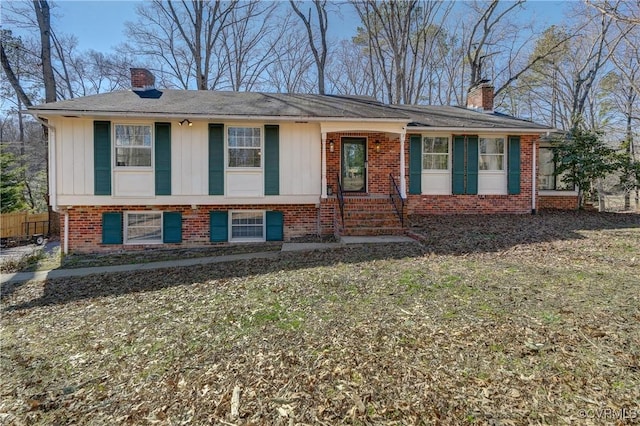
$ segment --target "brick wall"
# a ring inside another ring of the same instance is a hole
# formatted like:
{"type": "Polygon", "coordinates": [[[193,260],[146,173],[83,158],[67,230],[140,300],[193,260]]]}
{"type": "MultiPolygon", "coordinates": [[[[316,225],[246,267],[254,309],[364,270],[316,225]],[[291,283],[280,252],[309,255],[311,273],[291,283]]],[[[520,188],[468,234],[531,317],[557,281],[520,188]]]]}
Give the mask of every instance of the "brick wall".
{"type": "MultiPolygon", "coordinates": [[[[105,245],[101,243],[102,237],[102,212],[147,211],[169,211],[182,213],[182,244],[163,244],[164,247],[206,246],[214,243],[209,243],[209,211],[245,210],[275,210],[284,212],[284,236],[285,240],[301,236],[318,234],[318,224],[319,210],[315,205],[301,204],[299,205],[232,205],[198,206],[193,210],[190,205],[160,206],[156,208],[145,206],[78,206],[68,209],[69,219],[69,252],[102,252],[118,250],[137,250],[159,245],[105,245]]],[[[61,213],[61,239],[64,239],[64,215],[61,213]]]]}
{"type": "Polygon", "coordinates": [[[337,199],[334,195],[329,197],[321,200],[319,218],[319,226],[321,235],[334,235],[337,228],[336,219],[337,211],[339,208],[337,199]]]}
{"type": "MultiPolygon", "coordinates": [[[[539,137],[535,135],[525,135],[520,137],[520,157],[521,163],[520,186],[520,194],[516,195],[408,195],[408,214],[480,214],[507,213],[522,214],[531,212],[532,204],[532,147],[534,142],[539,137]]],[[[409,146],[405,144],[405,164],[408,164],[409,146]]],[[[409,185],[408,167],[407,165],[406,176],[409,185]]],[[[409,134],[406,139],[409,140],[409,134]]]]}
{"type": "Polygon", "coordinates": [[[408,214],[415,214],[492,214],[499,213],[522,214],[531,213],[531,203],[530,198],[520,196],[498,195],[408,195],[408,214]]]}
{"type": "MultiPolygon", "coordinates": [[[[394,178],[399,179],[399,148],[400,144],[399,140],[399,136],[394,137],[385,133],[371,132],[348,132],[343,133],[329,133],[327,136],[327,184],[331,187],[334,194],[337,193],[338,185],[337,187],[338,177],[341,172],[341,141],[342,137],[366,137],[368,141],[367,146],[367,159],[369,166],[367,171],[368,191],[369,194],[389,194],[390,183],[389,174],[393,174],[394,178]],[[334,145],[334,152],[330,152],[330,144],[332,141],[334,145]],[[377,150],[375,141],[381,141],[377,150]]],[[[404,145],[408,145],[407,141],[404,145]]]]}
{"type": "Polygon", "coordinates": [[[538,210],[577,210],[577,195],[556,196],[554,195],[552,196],[538,196],[538,210]]]}

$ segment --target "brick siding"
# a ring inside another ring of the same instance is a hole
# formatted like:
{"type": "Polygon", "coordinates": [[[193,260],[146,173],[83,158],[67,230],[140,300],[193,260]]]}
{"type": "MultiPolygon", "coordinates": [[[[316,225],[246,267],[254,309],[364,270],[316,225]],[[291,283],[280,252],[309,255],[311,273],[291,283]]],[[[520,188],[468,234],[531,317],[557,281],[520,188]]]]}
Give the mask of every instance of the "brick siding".
{"type": "MultiPolygon", "coordinates": [[[[102,244],[102,214],[106,212],[158,211],[182,213],[182,243],[176,244],[162,244],[163,247],[193,247],[217,244],[209,242],[209,212],[214,211],[245,210],[272,210],[284,212],[284,239],[289,240],[296,237],[318,234],[319,218],[319,211],[316,205],[301,204],[299,205],[230,205],[198,206],[194,209],[189,205],[159,206],[155,208],[144,206],[76,206],[68,209],[69,219],[69,252],[81,252],[85,253],[114,251],[119,250],[138,250],[150,247],[157,247],[159,244],[140,245],[120,244],[102,244]]],[[[61,213],[61,238],[64,238],[64,215],[61,213]]]]}
{"type": "MultiPolygon", "coordinates": [[[[394,178],[398,181],[400,172],[399,163],[399,136],[390,138],[386,133],[368,132],[346,132],[342,133],[329,133],[327,136],[327,183],[331,188],[334,194],[337,193],[338,185],[338,177],[341,172],[341,141],[343,137],[363,137],[367,138],[367,159],[369,166],[367,170],[367,184],[368,193],[373,194],[389,194],[390,182],[389,174],[393,174],[394,178]],[[334,152],[330,152],[330,144],[332,141],[334,145],[334,152]],[[380,141],[379,149],[376,148],[376,141],[380,141]]],[[[408,141],[404,144],[408,147],[408,141]]]]}
{"type": "MultiPolygon", "coordinates": [[[[235,210],[275,210],[284,212],[284,239],[289,240],[296,237],[308,235],[333,235],[340,229],[338,200],[335,195],[319,201],[319,205],[313,204],[285,205],[235,205],[197,206],[194,210],[189,205],[161,206],[155,208],[143,205],[135,206],[79,206],[68,209],[70,227],[69,250],[79,252],[93,252],[143,249],[149,245],[105,245],[101,244],[102,232],[102,212],[148,211],[173,211],[182,213],[182,243],[165,245],[181,247],[210,245],[209,238],[209,212],[235,210]]],[[[520,136],[521,171],[520,176],[520,194],[514,195],[408,195],[404,215],[425,214],[488,214],[501,213],[524,214],[531,212],[532,176],[532,143],[538,139],[536,135],[520,136]]],[[[380,132],[346,132],[342,133],[328,133],[327,138],[327,185],[337,194],[341,160],[341,141],[343,137],[367,137],[367,152],[369,167],[367,171],[368,194],[348,194],[366,205],[369,196],[373,207],[390,194],[390,173],[399,184],[399,137],[380,132]],[[330,153],[330,145],[333,141],[335,151],[330,153]],[[380,141],[378,150],[375,141],[380,141]]],[[[538,202],[537,209],[575,209],[576,196],[558,197],[540,196],[538,202]]],[[[408,188],[410,178],[408,172],[410,135],[406,135],[405,150],[405,174],[408,188]]]]}
{"type": "MultiPolygon", "coordinates": [[[[521,163],[520,184],[520,194],[514,195],[408,195],[408,214],[485,214],[504,213],[521,214],[530,213],[532,208],[532,145],[539,138],[535,135],[525,135],[520,137],[520,159],[521,163]]],[[[405,150],[406,165],[408,163],[409,149],[406,143],[405,150]]],[[[408,168],[406,173],[409,183],[408,168]]]]}
{"type": "Polygon", "coordinates": [[[555,196],[538,196],[538,210],[577,210],[577,195],[555,196]]]}

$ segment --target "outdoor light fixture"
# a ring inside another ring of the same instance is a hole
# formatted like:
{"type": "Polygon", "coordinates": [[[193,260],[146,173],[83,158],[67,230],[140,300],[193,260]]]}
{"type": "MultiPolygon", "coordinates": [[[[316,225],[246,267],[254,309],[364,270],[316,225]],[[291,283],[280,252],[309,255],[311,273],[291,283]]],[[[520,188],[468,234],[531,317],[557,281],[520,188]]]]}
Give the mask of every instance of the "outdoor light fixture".
{"type": "Polygon", "coordinates": [[[375,140],[375,148],[376,152],[379,152],[380,150],[380,144],[381,144],[380,140],[375,140]]]}
{"type": "Polygon", "coordinates": [[[193,125],[193,123],[188,119],[184,119],[178,123],[181,126],[186,123],[189,127],[192,127],[193,125]]]}
{"type": "Polygon", "coordinates": [[[333,153],[334,151],[334,142],[332,141],[331,140],[329,144],[330,152],[333,153]]]}

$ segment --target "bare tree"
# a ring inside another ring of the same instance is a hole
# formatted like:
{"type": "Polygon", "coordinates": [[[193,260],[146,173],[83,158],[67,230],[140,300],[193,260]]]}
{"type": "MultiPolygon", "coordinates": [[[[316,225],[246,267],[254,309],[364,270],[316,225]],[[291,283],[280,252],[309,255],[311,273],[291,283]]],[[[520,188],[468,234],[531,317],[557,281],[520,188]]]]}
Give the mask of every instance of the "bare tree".
{"type": "Polygon", "coordinates": [[[504,22],[504,18],[512,11],[524,4],[525,0],[519,0],[509,4],[509,6],[502,10],[498,9],[499,0],[492,0],[488,5],[484,5],[477,3],[473,3],[472,8],[480,15],[473,25],[467,42],[466,53],[467,60],[470,65],[470,81],[471,85],[477,84],[483,77],[482,63],[489,57],[500,52],[490,52],[488,47],[494,45],[497,32],[498,25],[504,22]]]}
{"type": "Polygon", "coordinates": [[[632,0],[622,0],[608,1],[610,0],[600,1],[586,0],[587,4],[593,7],[603,14],[608,16],[617,21],[629,24],[633,24],[635,25],[640,24],[640,2],[632,0]]]}
{"type": "Polygon", "coordinates": [[[305,32],[295,25],[286,26],[288,31],[281,36],[279,43],[275,46],[274,55],[274,59],[269,65],[266,70],[268,86],[277,92],[282,93],[309,93],[314,92],[317,88],[317,84],[313,76],[311,76],[314,60],[313,54],[307,49],[308,43],[305,32]]]}
{"type": "Polygon", "coordinates": [[[275,49],[276,45],[286,30],[287,25],[275,25],[275,13],[278,8],[278,3],[263,3],[256,1],[251,1],[235,8],[229,13],[230,23],[223,29],[222,46],[222,61],[226,79],[232,91],[250,91],[257,87],[264,75],[265,70],[276,60],[275,49]]]}
{"type": "Polygon", "coordinates": [[[134,23],[127,23],[127,32],[132,42],[131,49],[155,61],[159,70],[172,76],[183,89],[189,88],[195,79],[195,87],[199,90],[206,90],[216,87],[221,79],[222,71],[216,66],[216,57],[219,53],[219,42],[225,28],[229,24],[232,11],[238,6],[238,2],[204,1],[194,0],[170,1],[155,0],[137,6],[138,21],[134,23]]]}
{"type": "Polygon", "coordinates": [[[34,0],[33,3],[40,33],[41,53],[42,68],[46,102],[55,102],[57,97],[56,94],[56,88],[55,77],[52,63],[51,32],[51,27],[50,8],[47,0],[34,0]]]}
{"type": "Polygon", "coordinates": [[[369,65],[369,59],[366,52],[359,46],[350,41],[343,40],[334,51],[332,59],[328,68],[327,78],[337,94],[346,95],[354,95],[378,97],[381,91],[376,89],[374,82],[380,80],[371,74],[373,72],[369,65]]]}
{"type": "Polygon", "coordinates": [[[307,31],[307,35],[310,49],[313,53],[317,70],[318,89],[318,93],[324,95],[325,93],[325,70],[328,52],[327,41],[328,19],[326,6],[327,0],[311,0],[315,8],[315,16],[312,12],[312,7],[309,8],[306,14],[302,12],[301,8],[304,2],[290,0],[291,7],[300,18],[304,24],[307,31]],[[312,15],[317,19],[317,29],[314,25],[312,15]],[[313,33],[317,31],[317,35],[313,33]]]}
{"type": "Polygon", "coordinates": [[[22,45],[21,40],[12,37],[10,32],[3,30],[0,40],[0,61],[7,80],[15,92],[19,102],[28,107],[33,105],[30,98],[27,94],[19,80],[19,78],[9,60],[8,51],[12,46],[17,50],[21,49],[22,45]]]}
{"type": "Polygon", "coordinates": [[[468,83],[472,86],[484,78],[488,78],[494,81],[497,100],[496,104],[500,103],[499,98],[502,92],[511,88],[514,82],[520,78],[530,69],[540,62],[562,50],[563,45],[572,37],[568,34],[554,41],[556,43],[546,43],[544,51],[539,44],[535,55],[530,54],[532,45],[537,37],[536,31],[531,24],[527,25],[519,25],[518,31],[513,31],[512,19],[517,11],[524,10],[525,0],[509,3],[504,8],[500,7],[500,0],[492,0],[488,2],[478,2],[470,3],[470,9],[476,17],[471,27],[470,34],[466,42],[466,57],[470,67],[470,79],[468,83]]]}
{"type": "Polygon", "coordinates": [[[384,95],[389,103],[417,103],[423,96],[431,75],[430,66],[437,63],[438,44],[444,35],[443,24],[452,7],[451,3],[420,2],[416,0],[409,0],[390,2],[368,0],[351,2],[364,25],[356,38],[356,42],[360,43],[369,56],[370,75],[374,78],[373,83],[374,87],[382,87],[384,95]],[[380,86],[375,79],[379,75],[382,81],[380,86]]]}
{"type": "Polygon", "coordinates": [[[619,156],[621,168],[620,184],[624,193],[624,207],[627,211],[630,207],[630,196],[633,189],[636,193],[635,201],[637,206],[639,202],[638,192],[638,182],[635,170],[638,166],[640,159],[636,158],[637,151],[635,134],[640,122],[640,93],[636,88],[640,82],[640,58],[637,38],[639,34],[632,34],[628,33],[611,57],[616,67],[605,76],[600,84],[604,104],[611,117],[608,121],[614,126],[619,125],[625,130],[617,132],[617,128],[612,129],[613,133],[623,133],[622,151],[619,156]]]}

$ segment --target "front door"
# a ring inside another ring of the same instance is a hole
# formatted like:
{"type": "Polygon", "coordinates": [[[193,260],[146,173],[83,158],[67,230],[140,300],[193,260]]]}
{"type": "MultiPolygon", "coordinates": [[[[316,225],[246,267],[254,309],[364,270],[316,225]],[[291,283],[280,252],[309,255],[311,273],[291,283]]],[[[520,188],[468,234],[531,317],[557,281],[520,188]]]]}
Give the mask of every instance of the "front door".
{"type": "Polygon", "coordinates": [[[342,150],[341,181],[343,191],[350,192],[366,192],[366,171],[367,161],[366,138],[346,137],[342,139],[342,150]]]}

